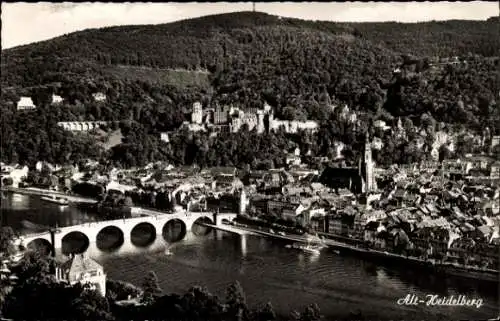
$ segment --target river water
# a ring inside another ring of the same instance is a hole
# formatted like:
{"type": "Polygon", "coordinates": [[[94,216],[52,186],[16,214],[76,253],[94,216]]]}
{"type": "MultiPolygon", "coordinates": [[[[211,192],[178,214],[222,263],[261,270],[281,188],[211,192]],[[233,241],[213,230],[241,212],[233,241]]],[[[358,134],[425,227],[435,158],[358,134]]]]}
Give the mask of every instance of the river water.
{"type": "MultiPolygon", "coordinates": [[[[310,303],[317,303],[326,318],[358,311],[374,318],[414,320],[420,319],[431,320],[475,320],[495,317],[499,312],[498,290],[494,285],[452,280],[419,273],[406,269],[375,265],[357,258],[337,254],[326,251],[317,256],[285,248],[285,242],[252,236],[240,236],[215,231],[203,236],[197,236],[189,232],[182,241],[168,245],[160,236],[151,245],[142,248],[126,243],[116,250],[100,250],[98,244],[92,242],[87,249],[90,256],[102,264],[109,278],[126,281],[140,286],[146,272],[152,270],[157,273],[162,289],[167,293],[183,293],[194,285],[203,285],[220,297],[224,297],[226,287],[236,280],[242,284],[249,304],[254,307],[271,301],[277,313],[288,313],[292,310],[301,310],[310,303]],[[423,303],[416,306],[402,306],[397,304],[397,300],[409,294],[415,294],[422,298],[429,294],[438,294],[442,296],[461,295],[484,300],[482,307],[427,306],[423,303]],[[165,250],[167,246],[173,255],[166,255],[165,250]]],[[[38,197],[13,194],[8,194],[2,201],[2,225],[9,225],[18,231],[26,230],[21,223],[25,219],[36,224],[66,226],[96,220],[95,213],[72,207],[63,208],[41,201],[38,197]]]]}

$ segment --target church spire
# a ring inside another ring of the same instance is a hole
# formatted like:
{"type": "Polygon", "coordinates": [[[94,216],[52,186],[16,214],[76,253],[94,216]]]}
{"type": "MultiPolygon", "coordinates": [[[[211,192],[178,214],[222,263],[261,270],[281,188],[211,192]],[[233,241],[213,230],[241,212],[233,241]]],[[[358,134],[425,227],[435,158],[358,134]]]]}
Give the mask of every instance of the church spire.
{"type": "Polygon", "coordinates": [[[368,193],[374,190],[375,186],[374,187],[375,183],[373,169],[373,163],[372,158],[371,143],[369,135],[369,133],[367,130],[365,137],[364,159],[363,163],[364,169],[364,173],[365,177],[364,178],[366,185],[366,192],[368,193]]]}

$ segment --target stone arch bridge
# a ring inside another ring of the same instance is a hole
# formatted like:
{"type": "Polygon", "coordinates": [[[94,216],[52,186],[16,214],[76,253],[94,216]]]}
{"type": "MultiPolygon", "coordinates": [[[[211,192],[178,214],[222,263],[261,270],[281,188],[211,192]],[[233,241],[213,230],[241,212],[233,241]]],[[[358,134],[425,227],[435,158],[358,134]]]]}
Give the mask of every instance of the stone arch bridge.
{"type": "MultiPolygon", "coordinates": [[[[153,237],[162,236],[163,232],[169,223],[177,223],[181,226],[182,240],[187,232],[191,231],[194,225],[199,223],[203,224],[220,225],[224,221],[231,221],[238,215],[234,213],[191,212],[180,212],[173,214],[152,215],[130,218],[95,222],[85,223],[77,225],[57,228],[54,234],[54,240],[52,240],[52,235],[50,231],[42,232],[44,233],[28,234],[22,235],[17,241],[18,244],[27,247],[33,242],[39,240],[47,244],[51,244],[52,249],[61,249],[64,237],[76,232],[84,235],[87,239],[88,244],[96,242],[98,234],[105,229],[113,228],[119,230],[123,236],[123,242],[131,242],[132,231],[138,226],[148,225],[153,231],[153,237]]],[[[146,210],[142,210],[143,214],[148,214],[146,210]]]]}

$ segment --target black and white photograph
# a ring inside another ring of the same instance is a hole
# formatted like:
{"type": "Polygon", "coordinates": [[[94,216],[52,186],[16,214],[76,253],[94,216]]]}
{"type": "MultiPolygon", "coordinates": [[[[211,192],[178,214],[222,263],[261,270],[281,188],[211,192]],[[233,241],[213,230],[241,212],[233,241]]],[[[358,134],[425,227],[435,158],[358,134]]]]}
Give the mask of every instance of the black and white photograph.
{"type": "Polygon", "coordinates": [[[500,2],[496,1],[442,2],[81,2],[10,2],[1,4],[0,187],[0,321],[136,321],[420,321],[500,320],[500,2]]]}

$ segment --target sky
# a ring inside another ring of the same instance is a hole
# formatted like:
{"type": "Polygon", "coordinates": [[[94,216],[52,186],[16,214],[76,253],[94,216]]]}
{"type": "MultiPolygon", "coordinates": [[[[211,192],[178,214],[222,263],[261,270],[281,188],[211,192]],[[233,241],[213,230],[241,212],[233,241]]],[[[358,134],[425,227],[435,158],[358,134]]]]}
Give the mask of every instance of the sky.
{"type": "MultiPolygon", "coordinates": [[[[18,3],[2,3],[2,20],[1,43],[3,49],[45,40],[76,31],[92,28],[120,25],[160,24],[204,15],[252,10],[252,2],[231,3],[225,2],[203,3],[80,3],[51,3],[47,2],[29,3],[16,2],[18,3]]],[[[385,2],[381,3],[351,2],[347,3],[277,2],[256,3],[256,11],[277,15],[312,20],[323,20],[344,22],[383,21],[415,22],[422,21],[455,19],[482,20],[499,15],[499,5],[495,2],[474,1],[476,2],[385,2]]]]}

